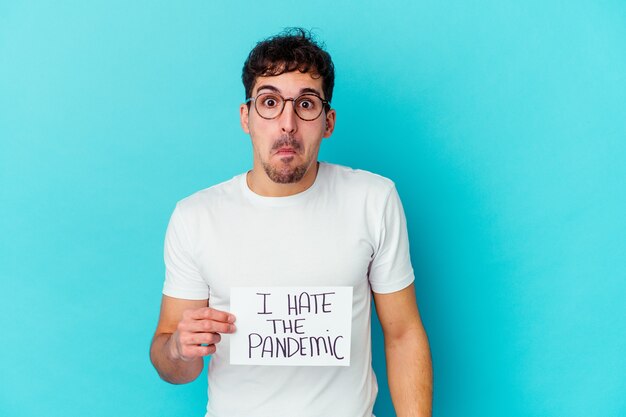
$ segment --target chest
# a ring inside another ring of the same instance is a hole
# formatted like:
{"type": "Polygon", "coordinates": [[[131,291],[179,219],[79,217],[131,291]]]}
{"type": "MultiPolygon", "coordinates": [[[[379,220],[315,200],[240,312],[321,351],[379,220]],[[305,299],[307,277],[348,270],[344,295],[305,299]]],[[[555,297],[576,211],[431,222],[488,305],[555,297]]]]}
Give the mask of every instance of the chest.
{"type": "Polygon", "coordinates": [[[226,217],[208,219],[198,232],[203,237],[197,246],[195,256],[202,275],[209,287],[214,304],[226,305],[231,287],[246,286],[367,286],[368,269],[375,247],[369,228],[356,213],[346,213],[339,209],[331,211],[331,216],[313,208],[295,212],[290,210],[260,210],[252,213],[235,209],[226,217]]]}

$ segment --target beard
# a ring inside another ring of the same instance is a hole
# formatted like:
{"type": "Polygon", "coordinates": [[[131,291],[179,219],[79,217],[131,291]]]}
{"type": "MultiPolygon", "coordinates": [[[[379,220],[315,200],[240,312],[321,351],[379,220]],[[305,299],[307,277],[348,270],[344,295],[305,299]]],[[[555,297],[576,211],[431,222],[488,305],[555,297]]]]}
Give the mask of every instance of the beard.
{"type": "MultiPolygon", "coordinates": [[[[276,183],[283,184],[287,184],[296,183],[300,181],[306,173],[308,169],[308,164],[302,164],[295,167],[285,166],[276,168],[267,163],[263,163],[263,167],[266,173],[271,180],[276,183]]],[[[291,159],[294,157],[285,157],[291,159]]]]}
{"type": "MultiPolygon", "coordinates": [[[[264,170],[270,179],[275,183],[284,184],[296,183],[300,181],[306,173],[310,165],[310,161],[305,161],[301,165],[292,166],[289,164],[294,158],[294,156],[286,156],[282,158],[281,157],[278,166],[271,165],[270,163],[263,161],[262,164],[264,170]]],[[[274,144],[271,149],[271,152],[276,151],[282,147],[288,146],[292,148],[298,153],[300,153],[303,146],[290,135],[283,135],[274,144]]]]}

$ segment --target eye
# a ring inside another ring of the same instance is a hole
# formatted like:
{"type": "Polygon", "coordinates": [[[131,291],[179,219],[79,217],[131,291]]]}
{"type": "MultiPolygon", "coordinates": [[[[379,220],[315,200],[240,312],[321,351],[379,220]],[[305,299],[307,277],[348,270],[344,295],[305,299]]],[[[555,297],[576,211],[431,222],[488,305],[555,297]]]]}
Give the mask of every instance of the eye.
{"type": "Polygon", "coordinates": [[[317,106],[316,98],[314,97],[302,97],[297,101],[297,105],[299,109],[306,110],[315,110],[317,106]]]}
{"type": "Polygon", "coordinates": [[[280,100],[279,99],[279,98],[273,95],[263,95],[260,99],[260,103],[263,107],[268,108],[274,108],[279,105],[280,100]]]}

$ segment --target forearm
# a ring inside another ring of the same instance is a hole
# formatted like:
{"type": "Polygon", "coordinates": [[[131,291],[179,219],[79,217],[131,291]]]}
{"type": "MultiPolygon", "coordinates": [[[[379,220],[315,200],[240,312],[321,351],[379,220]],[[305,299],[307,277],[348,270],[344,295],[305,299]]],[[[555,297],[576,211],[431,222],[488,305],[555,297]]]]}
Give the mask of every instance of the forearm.
{"type": "Polygon", "coordinates": [[[387,363],[387,373],[392,401],[398,417],[432,417],[432,409],[433,378],[431,356],[427,336],[422,326],[407,332],[399,338],[385,341],[385,347],[387,363]]]}
{"type": "Polygon", "coordinates": [[[190,382],[194,380],[199,376],[203,369],[204,364],[202,356],[189,361],[174,358],[171,353],[170,343],[172,334],[166,333],[155,335],[152,343],[150,353],[151,361],[157,371],[162,379],[173,384],[182,384],[190,382]]]}

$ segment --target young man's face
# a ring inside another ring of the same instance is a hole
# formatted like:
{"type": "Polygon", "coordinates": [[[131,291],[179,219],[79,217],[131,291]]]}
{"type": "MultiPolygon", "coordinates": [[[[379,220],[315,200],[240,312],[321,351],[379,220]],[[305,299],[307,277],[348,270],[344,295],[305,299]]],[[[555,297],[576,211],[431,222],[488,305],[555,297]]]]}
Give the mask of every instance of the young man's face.
{"type": "MultiPolygon", "coordinates": [[[[272,119],[266,119],[260,116],[255,107],[255,102],[239,107],[242,129],[251,136],[253,148],[254,170],[260,172],[264,171],[273,182],[284,184],[299,182],[312,165],[316,162],[322,138],[330,137],[334,129],[335,119],[335,110],[324,111],[314,120],[306,121],[297,116],[291,101],[285,101],[284,109],[280,115],[272,119]]],[[[275,93],[286,99],[296,98],[302,94],[314,92],[324,99],[321,77],[315,78],[308,73],[296,71],[281,74],[277,76],[257,77],[251,96],[255,98],[262,93],[275,93]]]]}

